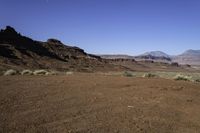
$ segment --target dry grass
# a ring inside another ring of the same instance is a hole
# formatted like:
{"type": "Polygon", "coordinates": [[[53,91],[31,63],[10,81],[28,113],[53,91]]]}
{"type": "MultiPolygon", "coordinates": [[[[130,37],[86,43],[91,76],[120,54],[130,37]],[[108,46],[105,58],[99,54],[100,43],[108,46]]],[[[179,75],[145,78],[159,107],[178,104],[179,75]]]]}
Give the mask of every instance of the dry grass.
{"type": "Polygon", "coordinates": [[[48,71],[44,70],[36,70],[32,73],[35,75],[48,75],[50,73],[48,71]]]}
{"type": "Polygon", "coordinates": [[[66,72],[66,75],[72,75],[74,73],[72,72],[68,71],[70,72],[66,72]]]}
{"type": "Polygon", "coordinates": [[[145,78],[151,78],[156,77],[158,76],[152,73],[146,73],[142,76],[145,78]]]}
{"type": "Polygon", "coordinates": [[[135,75],[133,73],[129,71],[125,71],[123,75],[126,77],[134,77],[135,75]]]}
{"type": "Polygon", "coordinates": [[[10,69],[4,72],[4,76],[16,75],[17,73],[17,71],[12,69],[10,69]]]}
{"type": "Polygon", "coordinates": [[[27,70],[23,70],[21,73],[21,75],[33,75],[33,72],[31,70],[25,69],[27,70]]]}
{"type": "Polygon", "coordinates": [[[192,77],[190,76],[183,75],[181,74],[177,74],[174,78],[174,80],[179,80],[188,81],[192,81],[192,77]]]}

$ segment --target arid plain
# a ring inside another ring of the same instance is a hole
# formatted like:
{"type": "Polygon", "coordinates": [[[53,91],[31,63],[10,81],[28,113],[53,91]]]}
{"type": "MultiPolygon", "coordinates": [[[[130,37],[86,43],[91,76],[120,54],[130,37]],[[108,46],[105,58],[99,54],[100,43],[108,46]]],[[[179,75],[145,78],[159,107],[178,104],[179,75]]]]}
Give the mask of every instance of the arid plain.
{"type": "Polygon", "coordinates": [[[200,109],[200,84],[187,81],[176,81],[171,79],[153,78],[128,77],[123,75],[116,75],[101,73],[75,73],[68,75],[36,76],[1,76],[0,79],[0,132],[30,132],[28,133],[35,132],[52,132],[86,133],[90,132],[103,133],[108,132],[125,133],[131,133],[135,132],[142,133],[181,133],[194,133],[200,131],[200,119],[199,115],[200,109]]]}

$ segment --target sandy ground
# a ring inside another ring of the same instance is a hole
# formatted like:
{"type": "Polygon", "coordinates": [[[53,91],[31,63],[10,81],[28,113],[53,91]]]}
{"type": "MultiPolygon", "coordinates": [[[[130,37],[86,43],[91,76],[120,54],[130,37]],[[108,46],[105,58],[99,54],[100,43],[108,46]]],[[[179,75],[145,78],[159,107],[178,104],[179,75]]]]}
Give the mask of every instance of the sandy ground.
{"type": "Polygon", "coordinates": [[[200,133],[200,84],[190,83],[192,82],[177,81],[155,78],[151,79],[141,78],[136,78],[117,76],[108,76],[93,74],[73,74],[75,75],[61,76],[0,76],[0,132],[5,133],[20,132],[18,133],[29,132],[27,133],[36,132],[41,133],[45,132],[56,133],[200,133]]]}

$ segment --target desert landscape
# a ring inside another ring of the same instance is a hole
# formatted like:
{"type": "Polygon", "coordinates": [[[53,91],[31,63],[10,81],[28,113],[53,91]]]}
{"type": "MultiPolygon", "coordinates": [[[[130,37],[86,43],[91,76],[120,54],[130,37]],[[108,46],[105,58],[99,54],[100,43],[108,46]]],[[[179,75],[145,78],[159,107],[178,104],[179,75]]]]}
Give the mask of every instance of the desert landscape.
{"type": "Polygon", "coordinates": [[[21,133],[26,132],[32,133],[39,132],[59,132],[77,133],[90,132],[101,133],[110,132],[131,133],[136,132],[147,133],[145,132],[180,133],[196,132],[200,131],[200,118],[198,114],[200,111],[200,68],[189,65],[181,65],[177,63],[164,61],[146,60],[137,60],[132,57],[125,58],[118,55],[111,58],[107,55],[102,58],[100,56],[88,54],[79,48],[67,46],[55,39],[51,39],[46,42],[38,42],[20,35],[12,27],[8,27],[4,30],[2,30],[0,35],[1,57],[0,96],[0,132],[4,133],[19,132],[21,133]],[[43,50],[35,52],[34,49],[35,45],[43,50]]]}
{"type": "Polygon", "coordinates": [[[140,1],[136,0],[42,0],[19,0],[15,1],[7,0],[0,2],[0,47],[0,133],[200,133],[200,39],[200,29],[199,25],[200,21],[200,2],[196,0],[175,0],[171,1],[145,0],[140,1]]]}
{"type": "Polygon", "coordinates": [[[200,131],[200,119],[199,115],[200,107],[200,89],[199,91],[200,84],[184,81],[175,81],[171,79],[153,78],[126,77],[121,75],[109,75],[102,73],[75,73],[71,75],[51,76],[12,76],[0,77],[0,99],[1,103],[0,108],[1,112],[0,131],[3,132],[56,132],[82,133],[87,132],[103,133],[124,132],[128,133],[137,132],[146,133],[144,132],[180,133],[196,132],[200,131]]]}

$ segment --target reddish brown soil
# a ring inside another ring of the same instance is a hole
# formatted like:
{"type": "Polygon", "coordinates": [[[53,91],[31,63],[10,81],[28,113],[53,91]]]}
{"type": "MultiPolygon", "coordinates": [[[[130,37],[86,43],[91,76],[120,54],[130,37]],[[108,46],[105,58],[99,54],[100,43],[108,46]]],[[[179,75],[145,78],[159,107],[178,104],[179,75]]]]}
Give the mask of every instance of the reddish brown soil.
{"type": "Polygon", "coordinates": [[[106,76],[94,74],[83,74],[77,73],[77,74],[65,76],[16,76],[0,77],[0,132],[4,133],[11,132],[17,132],[21,133],[25,132],[32,133],[38,132],[65,133],[86,133],[90,132],[97,133],[138,133],[191,133],[200,132],[200,84],[162,79],[128,78],[129,77],[111,76],[106,76]]]}

